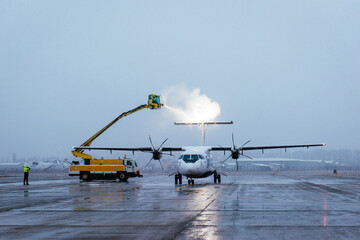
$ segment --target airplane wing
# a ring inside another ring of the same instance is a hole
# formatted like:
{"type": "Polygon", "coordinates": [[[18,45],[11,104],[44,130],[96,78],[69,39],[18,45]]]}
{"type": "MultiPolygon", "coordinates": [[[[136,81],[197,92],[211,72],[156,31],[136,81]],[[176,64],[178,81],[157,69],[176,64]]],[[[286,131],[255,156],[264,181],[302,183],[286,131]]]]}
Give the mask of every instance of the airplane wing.
{"type": "MultiPolygon", "coordinates": [[[[81,150],[99,150],[118,151],[131,151],[136,152],[134,151],[147,152],[152,152],[154,149],[150,147],[136,147],[132,148],[124,147],[83,147],[79,146],[81,147],[73,147],[74,150],[80,149],[81,150]]],[[[162,147],[161,150],[162,151],[172,152],[173,151],[184,151],[184,149],[180,147],[162,147]]]]}
{"type": "MultiPolygon", "coordinates": [[[[325,146],[326,144],[325,143],[321,144],[315,144],[297,145],[289,145],[271,146],[263,146],[251,147],[247,147],[237,148],[242,151],[261,150],[264,152],[265,149],[285,149],[285,150],[289,148],[308,148],[312,147],[325,146]]],[[[231,147],[213,147],[209,150],[214,151],[230,151],[235,150],[231,147]]]]}
{"type": "MultiPolygon", "coordinates": [[[[77,147],[73,147],[74,150],[80,149],[81,150],[98,150],[119,151],[129,151],[152,152],[154,149],[151,147],[90,147],[81,146],[77,147]]],[[[320,146],[324,146],[327,144],[308,144],[304,145],[291,145],[269,146],[265,146],[247,147],[237,148],[242,151],[260,150],[264,151],[266,149],[285,149],[285,150],[289,148],[307,148],[320,146]]],[[[161,151],[166,152],[180,151],[184,151],[186,150],[182,147],[163,147],[162,146],[161,151]]],[[[210,151],[230,151],[235,150],[231,147],[210,147],[210,151]]]]}

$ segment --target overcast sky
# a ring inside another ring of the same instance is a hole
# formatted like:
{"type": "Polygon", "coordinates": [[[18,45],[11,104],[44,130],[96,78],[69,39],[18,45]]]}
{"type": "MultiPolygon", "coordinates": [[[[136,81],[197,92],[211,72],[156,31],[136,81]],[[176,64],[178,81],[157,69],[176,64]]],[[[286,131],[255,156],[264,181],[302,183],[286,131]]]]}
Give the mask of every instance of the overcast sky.
{"type": "MultiPolygon", "coordinates": [[[[222,113],[215,120],[233,120],[234,126],[212,126],[207,129],[207,145],[230,145],[233,131],[238,145],[251,139],[251,146],[266,145],[327,143],[327,149],[359,149],[360,137],[360,26],[360,1],[135,1],[28,1],[2,0],[0,6],[0,156],[4,160],[16,152],[17,157],[70,157],[71,147],[80,144],[122,112],[146,103],[148,93],[164,94],[171,88],[200,89],[200,92],[219,104],[222,113]]],[[[123,119],[95,141],[92,146],[147,146],[149,133],[158,145],[168,136],[168,146],[200,144],[200,135],[197,127],[174,126],[173,121],[179,120],[165,108],[157,111],[144,110],[123,119]]]]}

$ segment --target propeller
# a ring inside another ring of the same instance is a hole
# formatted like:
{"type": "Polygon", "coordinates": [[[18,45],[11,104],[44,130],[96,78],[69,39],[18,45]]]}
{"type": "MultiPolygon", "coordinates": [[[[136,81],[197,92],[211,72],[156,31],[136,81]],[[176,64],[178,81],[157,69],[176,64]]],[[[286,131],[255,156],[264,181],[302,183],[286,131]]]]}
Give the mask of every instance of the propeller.
{"type": "Polygon", "coordinates": [[[241,147],[237,148],[235,144],[234,138],[234,134],[232,132],[232,140],[233,146],[230,151],[231,151],[231,154],[224,160],[220,163],[222,163],[226,162],[231,156],[231,158],[236,160],[236,164],[237,170],[238,172],[238,163],[237,159],[241,156],[247,157],[248,158],[252,160],[254,159],[249,156],[244,154],[243,151],[243,147],[251,141],[252,140],[249,140],[243,144],[242,143],[241,147]]]}
{"type": "Polygon", "coordinates": [[[149,162],[148,162],[144,168],[145,168],[150,164],[152,160],[158,160],[163,171],[164,171],[163,165],[162,164],[160,160],[162,157],[163,154],[165,154],[161,152],[162,147],[164,144],[168,139],[168,138],[165,139],[159,147],[155,148],[152,141],[151,136],[149,136],[149,140],[152,148],[151,154],[152,152],[152,157],[149,162]]]}

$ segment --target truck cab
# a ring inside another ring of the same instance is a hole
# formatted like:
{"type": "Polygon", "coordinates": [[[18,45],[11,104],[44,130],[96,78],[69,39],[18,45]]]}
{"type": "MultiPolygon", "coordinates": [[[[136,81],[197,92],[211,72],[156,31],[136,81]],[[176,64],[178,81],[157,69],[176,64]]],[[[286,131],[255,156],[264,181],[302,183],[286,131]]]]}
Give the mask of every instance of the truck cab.
{"type": "Polygon", "coordinates": [[[129,173],[138,171],[137,166],[137,164],[135,160],[128,159],[124,159],[126,168],[126,171],[129,172],[129,173]]]}

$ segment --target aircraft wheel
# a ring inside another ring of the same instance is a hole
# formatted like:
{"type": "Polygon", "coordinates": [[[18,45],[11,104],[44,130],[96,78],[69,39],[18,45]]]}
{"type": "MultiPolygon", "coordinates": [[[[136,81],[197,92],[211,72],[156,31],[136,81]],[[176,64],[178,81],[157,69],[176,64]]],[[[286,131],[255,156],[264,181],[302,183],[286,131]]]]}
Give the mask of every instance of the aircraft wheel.
{"type": "Polygon", "coordinates": [[[192,179],[191,182],[192,185],[194,185],[194,179],[192,179]]]}
{"type": "Polygon", "coordinates": [[[221,183],[221,176],[222,175],[218,174],[218,183],[221,183]]]}
{"type": "Polygon", "coordinates": [[[214,183],[216,183],[217,179],[217,172],[214,172],[214,183]]]}
{"type": "Polygon", "coordinates": [[[178,174],[179,184],[182,184],[182,175],[180,174],[178,174]]]}
{"type": "Polygon", "coordinates": [[[188,180],[188,185],[192,184],[191,183],[191,180],[189,178],[188,180]]]}

